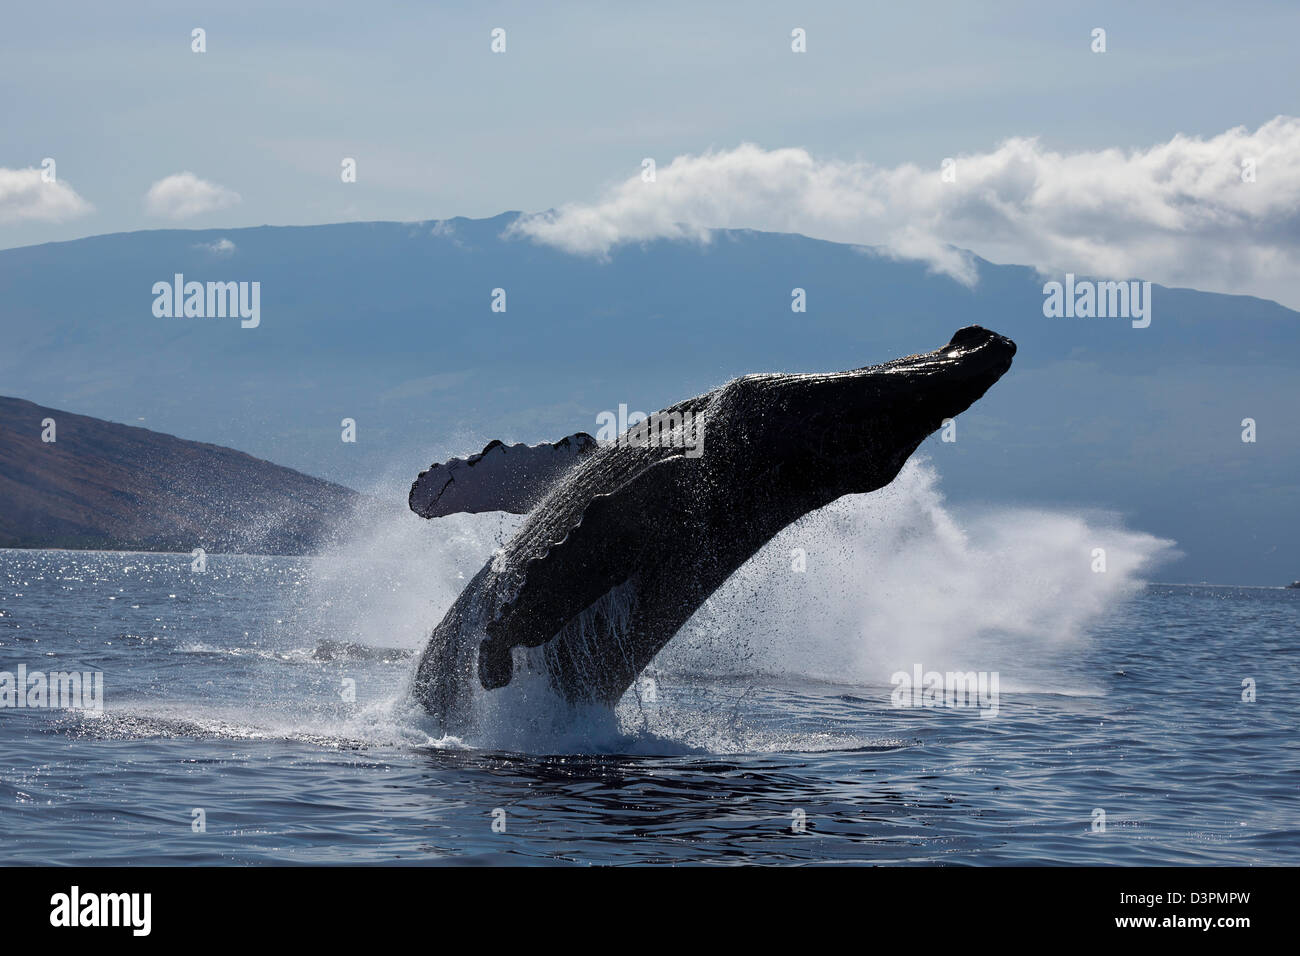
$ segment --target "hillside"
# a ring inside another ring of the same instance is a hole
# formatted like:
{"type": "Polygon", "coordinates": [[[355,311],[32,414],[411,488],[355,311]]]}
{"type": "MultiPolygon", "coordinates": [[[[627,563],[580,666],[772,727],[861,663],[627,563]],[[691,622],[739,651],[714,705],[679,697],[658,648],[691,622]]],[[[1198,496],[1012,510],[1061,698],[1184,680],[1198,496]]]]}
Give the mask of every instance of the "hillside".
{"type": "Polygon", "coordinates": [[[21,399],[0,396],[0,547],[56,547],[186,551],[201,547],[210,552],[305,553],[315,549],[325,539],[335,518],[348,514],[357,496],[351,490],[231,449],[40,406],[21,399]],[[54,442],[41,440],[47,418],[54,421],[54,442]]]}

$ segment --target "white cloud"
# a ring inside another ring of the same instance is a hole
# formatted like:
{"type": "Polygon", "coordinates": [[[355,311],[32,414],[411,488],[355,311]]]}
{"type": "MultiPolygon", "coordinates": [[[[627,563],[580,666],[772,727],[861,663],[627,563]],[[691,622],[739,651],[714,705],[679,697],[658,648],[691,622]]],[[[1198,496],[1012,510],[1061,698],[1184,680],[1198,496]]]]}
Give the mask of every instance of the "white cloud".
{"type": "Polygon", "coordinates": [[[456,229],[451,220],[441,220],[434,222],[429,231],[429,235],[438,238],[443,238],[448,239],[457,247],[463,249],[470,248],[458,237],[456,229]]]}
{"type": "Polygon", "coordinates": [[[215,183],[200,178],[190,172],[186,171],[165,177],[152,184],[144,199],[146,211],[152,215],[177,220],[184,219],[227,208],[242,201],[239,194],[215,183]]]}
{"type": "Polygon", "coordinates": [[[42,181],[42,170],[34,167],[15,169],[0,167],[0,224],[27,220],[59,222],[90,212],[93,207],[87,202],[67,183],[57,178],[52,182],[42,181]]]}
{"type": "Polygon", "coordinates": [[[218,257],[228,257],[234,254],[237,250],[237,245],[227,238],[222,238],[209,243],[198,243],[195,247],[209,252],[218,257]]]}
{"type": "Polygon", "coordinates": [[[748,228],[797,233],[841,242],[882,245],[886,254],[920,261],[969,285],[977,278],[972,262],[951,246],[965,247],[993,261],[1029,264],[1047,271],[1144,278],[1167,284],[1245,292],[1288,289],[1295,305],[1300,298],[1300,119],[1279,116],[1252,132],[1241,126],[1208,139],[1180,135],[1148,149],[1062,153],[1047,149],[1034,138],[1011,138],[989,153],[955,156],[956,182],[942,181],[939,158],[924,168],[909,163],[894,167],[816,158],[801,148],[768,150],[748,143],[731,150],[679,157],[658,169],[656,182],[646,183],[636,174],[592,204],[572,204],[518,221],[511,231],[577,254],[604,256],[619,244],[665,238],[707,241],[712,228],[748,228]],[[1242,162],[1254,159],[1257,182],[1242,182],[1242,162]]]}

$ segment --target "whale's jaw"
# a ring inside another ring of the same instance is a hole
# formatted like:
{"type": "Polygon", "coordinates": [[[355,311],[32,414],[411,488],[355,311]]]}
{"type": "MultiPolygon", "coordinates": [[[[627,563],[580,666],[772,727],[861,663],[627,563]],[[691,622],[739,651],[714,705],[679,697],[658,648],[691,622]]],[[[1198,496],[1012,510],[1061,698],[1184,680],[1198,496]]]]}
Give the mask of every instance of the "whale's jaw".
{"type": "Polygon", "coordinates": [[[862,375],[903,376],[907,381],[905,390],[919,398],[922,404],[936,414],[948,419],[967,409],[1010,369],[1017,347],[1010,339],[980,326],[967,326],[955,332],[949,343],[931,352],[901,358],[859,371],[862,375]]]}
{"type": "Polygon", "coordinates": [[[865,432],[875,440],[858,450],[858,458],[886,458],[892,450],[899,469],[923,439],[972,406],[1010,369],[1017,347],[1010,339],[978,326],[969,326],[956,331],[948,344],[930,352],[906,357],[855,372],[867,386],[860,416],[865,432]]]}

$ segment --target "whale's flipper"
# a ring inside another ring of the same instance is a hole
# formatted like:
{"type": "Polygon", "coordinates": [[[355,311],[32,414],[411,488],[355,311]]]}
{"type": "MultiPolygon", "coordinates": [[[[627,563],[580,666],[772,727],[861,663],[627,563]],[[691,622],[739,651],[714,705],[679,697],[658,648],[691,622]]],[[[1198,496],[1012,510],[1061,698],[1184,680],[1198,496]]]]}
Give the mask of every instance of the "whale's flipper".
{"type": "Polygon", "coordinates": [[[655,545],[645,531],[644,518],[682,505],[675,491],[698,461],[678,454],[649,464],[612,492],[594,496],[562,539],[552,543],[546,551],[527,561],[513,597],[486,626],[487,638],[480,644],[478,674],[484,689],[493,689],[510,683],[513,668],[511,650],[515,646],[535,647],[550,641],[563,626],[616,586],[628,580],[639,561],[642,550],[655,545]]]}
{"type": "Polygon", "coordinates": [[[531,446],[523,444],[506,445],[498,440],[491,441],[481,452],[466,459],[454,458],[420,473],[410,489],[408,502],[410,509],[426,519],[457,513],[477,513],[496,510],[525,515],[543,497],[553,482],[598,445],[586,432],[579,432],[554,443],[531,446]]]}

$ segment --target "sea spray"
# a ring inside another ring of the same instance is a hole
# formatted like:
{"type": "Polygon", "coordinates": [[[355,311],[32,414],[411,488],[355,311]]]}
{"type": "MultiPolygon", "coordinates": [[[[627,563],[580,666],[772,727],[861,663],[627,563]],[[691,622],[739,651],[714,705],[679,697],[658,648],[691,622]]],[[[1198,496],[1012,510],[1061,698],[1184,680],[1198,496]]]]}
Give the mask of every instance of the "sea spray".
{"type": "MultiPolygon", "coordinates": [[[[385,701],[372,700],[352,718],[331,725],[346,735],[422,741],[437,746],[544,752],[673,752],[696,749],[724,751],[807,745],[807,734],[754,736],[745,729],[743,698],[747,687],[800,680],[888,688],[891,674],[923,664],[927,669],[1000,672],[1003,695],[1025,689],[1088,694],[1096,689],[1058,678],[1051,661],[1086,639],[1114,606],[1141,585],[1141,574],[1172,554],[1172,543],[1127,529],[1108,515],[1004,507],[958,512],[945,504],[933,465],[913,460],[892,484],[872,494],[844,498],[784,530],[711,597],[649,667],[658,685],[657,700],[647,705],[632,688],[616,710],[568,705],[549,687],[542,665],[544,647],[519,654],[527,666],[507,688],[490,692],[475,688],[476,729],[462,738],[440,739],[406,695],[408,680],[394,682],[385,701]],[[1093,550],[1106,549],[1106,572],[1093,571],[1093,550]],[[792,567],[791,552],[802,548],[801,572],[792,567]]],[[[328,552],[312,560],[302,608],[284,623],[300,644],[335,640],[415,650],[404,666],[412,673],[423,643],[459,592],[523,519],[515,515],[468,515],[422,521],[401,508],[375,503],[328,552]]]]}
{"type": "Polygon", "coordinates": [[[724,585],[655,661],[665,672],[733,674],[739,666],[751,673],[875,686],[888,685],[892,674],[921,663],[939,670],[1002,670],[1004,691],[1044,677],[1036,662],[1084,638],[1114,605],[1141,586],[1141,574],[1174,555],[1172,542],[1124,528],[1114,516],[1004,506],[958,513],[945,504],[933,465],[914,459],[888,487],[868,495],[846,497],[784,530],[724,585]],[[1103,574],[1094,570],[1094,550],[1103,548],[1109,558],[1103,574]],[[792,571],[790,555],[800,548],[803,571],[792,571]]]}

